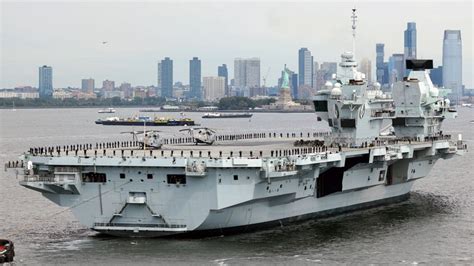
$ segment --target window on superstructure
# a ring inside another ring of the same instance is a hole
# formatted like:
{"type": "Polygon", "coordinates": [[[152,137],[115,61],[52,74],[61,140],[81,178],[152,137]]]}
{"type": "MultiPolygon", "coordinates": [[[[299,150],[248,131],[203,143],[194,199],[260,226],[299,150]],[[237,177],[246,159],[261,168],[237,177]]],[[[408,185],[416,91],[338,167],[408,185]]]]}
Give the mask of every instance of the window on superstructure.
{"type": "Polygon", "coordinates": [[[120,173],[120,179],[125,179],[125,173],[120,173]]]}
{"type": "Polygon", "coordinates": [[[238,180],[238,175],[234,175],[233,178],[234,180],[238,180]]]}
{"type": "Polygon", "coordinates": [[[153,179],[153,174],[147,174],[147,179],[153,179]]]}

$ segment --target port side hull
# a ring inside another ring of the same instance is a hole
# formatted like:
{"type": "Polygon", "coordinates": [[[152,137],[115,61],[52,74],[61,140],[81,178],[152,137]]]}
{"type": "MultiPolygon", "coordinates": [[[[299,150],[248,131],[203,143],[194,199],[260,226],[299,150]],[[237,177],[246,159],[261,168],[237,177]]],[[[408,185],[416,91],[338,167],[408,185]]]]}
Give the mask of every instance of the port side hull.
{"type": "Polygon", "coordinates": [[[234,206],[221,210],[211,210],[209,214],[202,224],[193,230],[174,231],[144,231],[136,230],[135,232],[129,228],[125,230],[98,230],[98,228],[94,228],[95,231],[108,235],[124,237],[164,237],[168,236],[177,237],[201,237],[226,234],[233,234],[265,229],[318,218],[333,216],[349,212],[400,202],[409,198],[409,193],[413,184],[413,180],[405,183],[388,186],[383,185],[344,193],[339,193],[321,198],[309,197],[289,203],[280,205],[275,203],[270,200],[245,203],[234,206]],[[283,216],[289,212],[292,216],[283,216]],[[294,206],[298,206],[297,210],[294,206]]]}
{"type": "Polygon", "coordinates": [[[186,233],[186,236],[193,237],[203,237],[217,235],[225,235],[236,234],[280,227],[287,226],[294,223],[303,222],[314,219],[325,218],[358,211],[401,202],[408,200],[410,196],[410,192],[390,198],[383,199],[344,207],[312,213],[266,222],[255,224],[216,229],[198,230],[186,233]]]}

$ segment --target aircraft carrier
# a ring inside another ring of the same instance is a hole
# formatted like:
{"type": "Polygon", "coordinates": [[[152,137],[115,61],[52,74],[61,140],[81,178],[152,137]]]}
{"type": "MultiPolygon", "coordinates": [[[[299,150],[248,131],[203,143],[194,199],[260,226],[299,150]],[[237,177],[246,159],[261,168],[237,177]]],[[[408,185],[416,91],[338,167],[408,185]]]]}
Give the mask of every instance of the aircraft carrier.
{"type": "MultiPolygon", "coordinates": [[[[456,117],[456,112],[444,96],[449,92],[434,87],[426,70],[432,67],[432,60],[407,60],[407,68],[412,72],[403,80],[395,83],[391,94],[383,93],[379,85],[369,86],[363,74],[357,71],[357,64],[352,53],[343,53],[337,75],[313,98],[317,119],[326,121],[331,129],[329,133],[305,132],[279,133],[272,131],[227,135],[214,134],[211,142],[197,142],[198,136],[163,139],[159,149],[147,149],[146,143],[119,141],[39,148],[32,148],[21,156],[19,162],[9,163],[7,167],[21,167],[22,180],[20,184],[39,193],[60,206],[68,207],[82,224],[93,230],[115,236],[143,236],[150,237],[189,234],[209,234],[235,232],[282,225],[292,222],[400,201],[406,199],[415,181],[427,176],[438,159],[449,159],[468,150],[460,135],[452,137],[443,133],[441,126],[444,119],[456,117]]],[[[282,89],[287,89],[289,74],[285,72],[282,89]]]]}

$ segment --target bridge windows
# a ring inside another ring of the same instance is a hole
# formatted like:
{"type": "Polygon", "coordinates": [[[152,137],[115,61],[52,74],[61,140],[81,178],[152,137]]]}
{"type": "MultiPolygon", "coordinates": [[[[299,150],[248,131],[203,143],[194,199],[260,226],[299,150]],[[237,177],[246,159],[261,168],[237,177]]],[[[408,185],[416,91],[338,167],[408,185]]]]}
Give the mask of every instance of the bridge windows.
{"type": "Polygon", "coordinates": [[[170,184],[186,184],[186,175],[182,174],[168,174],[167,177],[167,183],[170,184]]]}
{"type": "Polygon", "coordinates": [[[105,183],[106,181],[106,174],[104,173],[99,173],[90,172],[86,173],[83,173],[82,176],[82,182],[99,183],[105,183]]]}

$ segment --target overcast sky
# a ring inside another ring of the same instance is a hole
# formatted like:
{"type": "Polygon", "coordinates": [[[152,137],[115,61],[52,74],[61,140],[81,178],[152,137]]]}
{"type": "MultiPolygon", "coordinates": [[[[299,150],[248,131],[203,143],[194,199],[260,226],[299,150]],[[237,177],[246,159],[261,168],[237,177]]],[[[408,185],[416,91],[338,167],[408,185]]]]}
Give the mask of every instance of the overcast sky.
{"type": "MultiPolygon", "coordinates": [[[[320,1],[316,2],[146,2],[142,3],[122,2],[1,2],[1,64],[0,89],[24,85],[38,86],[38,66],[45,65],[53,66],[53,87],[80,87],[81,78],[93,77],[98,88],[104,79],[114,80],[118,84],[125,81],[137,85],[156,85],[157,62],[167,56],[174,60],[174,81],[189,82],[189,60],[196,55],[202,60],[202,76],[217,76],[217,66],[224,63],[228,65],[230,78],[233,78],[233,58],[238,57],[260,57],[262,78],[268,72],[267,85],[275,85],[285,62],[291,70],[297,70],[297,52],[300,47],[310,48],[316,62],[338,61],[342,52],[351,49],[351,10],[353,2],[320,1]]],[[[467,87],[473,88],[473,5],[471,1],[458,2],[448,1],[434,3],[412,0],[413,1],[383,2],[357,1],[358,20],[356,58],[368,57],[375,68],[375,43],[385,43],[386,61],[391,53],[403,53],[403,32],[408,21],[417,22],[418,58],[433,58],[435,65],[442,64],[442,42],[444,29],[461,29],[463,50],[463,81],[467,87]]]]}

